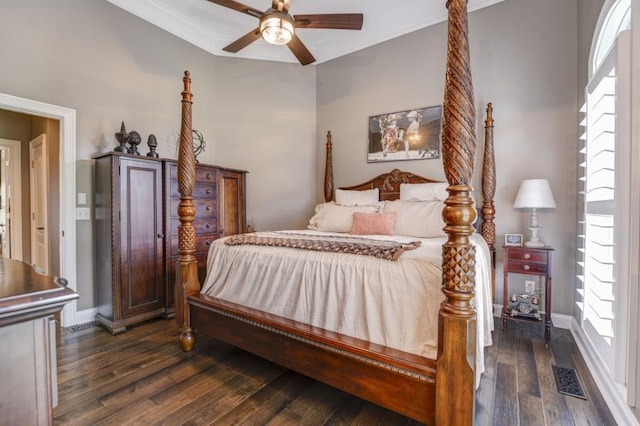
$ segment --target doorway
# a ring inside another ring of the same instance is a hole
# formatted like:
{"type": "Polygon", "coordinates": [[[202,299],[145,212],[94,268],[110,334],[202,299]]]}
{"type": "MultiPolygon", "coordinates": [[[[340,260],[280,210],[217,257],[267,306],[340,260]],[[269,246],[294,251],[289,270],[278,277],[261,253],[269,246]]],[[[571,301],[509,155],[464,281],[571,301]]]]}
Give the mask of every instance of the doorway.
{"type": "MultiPolygon", "coordinates": [[[[55,224],[58,230],[50,244],[51,255],[59,256],[55,261],[58,266],[59,276],[65,278],[69,288],[75,291],[77,287],[76,278],[76,235],[75,212],[76,170],[76,156],[75,152],[76,140],[76,112],[72,109],[0,93],[0,110],[30,115],[36,117],[55,120],[59,124],[56,135],[59,139],[59,158],[54,162],[59,178],[59,185],[55,188],[51,188],[51,193],[55,192],[59,203],[56,208],[50,210],[52,214],[56,214],[55,224]]],[[[64,306],[62,314],[62,324],[65,328],[76,324],[75,320],[77,308],[77,301],[73,300],[64,306]]],[[[23,198],[22,202],[23,208],[28,209],[28,202],[23,198]]],[[[26,252],[27,239],[23,238],[23,252],[26,252]]],[[[23,228],[27,228],[23,220],[23,228]]]]}
{"type": "Polygon", "coordinates": [[[20,212],[22,208],[22,202],[21,145],[21,141],[0,138],[0,248],[2,256],[23,262],[23,249],[22,216],[20,212]]]}

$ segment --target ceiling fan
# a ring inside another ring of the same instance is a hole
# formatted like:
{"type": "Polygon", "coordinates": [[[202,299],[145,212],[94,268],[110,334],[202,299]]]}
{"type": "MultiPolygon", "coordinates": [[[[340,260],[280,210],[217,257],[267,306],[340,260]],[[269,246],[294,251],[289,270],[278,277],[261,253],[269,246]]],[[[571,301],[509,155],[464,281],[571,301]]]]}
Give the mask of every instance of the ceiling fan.
{"type": "Polygon", "coordinates": [[[361,30],[363,21],[363,13],[323,14],[291,15],[288,12],[291,0],[272,0],[272,7],[263,12],[233,0],[207,0],[213,3],[241,12],[259,19],[259,26],[222,49],[227,52],[236,53],[261,37],[271,44],[280,45],[286,44],[302,65],[312,64],[316,60],[297,35],[295,29],[305,28],[322,29],[338,29],[361,30]]]}

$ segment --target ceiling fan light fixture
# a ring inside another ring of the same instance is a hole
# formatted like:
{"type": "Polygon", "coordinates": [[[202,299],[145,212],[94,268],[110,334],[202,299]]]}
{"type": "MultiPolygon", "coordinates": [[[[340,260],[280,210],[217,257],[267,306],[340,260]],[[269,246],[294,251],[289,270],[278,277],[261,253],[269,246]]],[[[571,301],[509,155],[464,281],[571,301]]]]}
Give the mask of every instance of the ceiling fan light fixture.
{"type": "Polygon", "coordinates": [[[283,45],[289,43],[293,36],[294,32],[294,25],[287,15],[286,15],[276,11],[264,14],[260,21],[259,30],[264,40],[273,45],[283,45]]]}

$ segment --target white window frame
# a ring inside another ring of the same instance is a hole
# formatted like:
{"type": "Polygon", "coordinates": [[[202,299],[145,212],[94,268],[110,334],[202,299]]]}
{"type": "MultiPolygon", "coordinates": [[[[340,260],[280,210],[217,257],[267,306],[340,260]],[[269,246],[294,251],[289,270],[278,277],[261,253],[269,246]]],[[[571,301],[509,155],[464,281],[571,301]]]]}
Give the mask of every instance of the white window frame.
{"type": "MultiPolygon", "coordinates": [[[[606,0],[595,31],[589,59],[589,79],[591,88],[600,67],[612,53],[616,58],[616,133],[616,209],[615,286],[616,302],[614,308],[615,321],[614,330],[614,368],[610,371],[605,371],[602,360],[591,345],[582,328],[575,330],[574,336],[616,420],[622,424],[637,424],[638,420],[629,407],[640,407],[640,367],[637,362],[640,351],[640,327],[637,327],[640,315],[634,307],[640,305],[640,292],[638,288],[640,278],[640,194],[636,189],[640,183],[640,118],[636,117],[640,100],[640,80],[632,79],[631,75],[640,75],[640,55],[631,49],[631,45],[640,45],[640,32],[633,33],[630,22],[640,22],[640,0],[606,0]]],[[[584,290],[580,288],[582,281],[577,280],[576,305],[580,308],[576,318],[582,319],[582,306],[584,290]]],[[[582,253],[580,248],[585,245],[581,237],[578,242],[579,276],[582,272],[582,253]]],[[[586,113],[587,103],[580,111],[586,113]]],[[[585,199],[579,197],[579,205],[585,199]]],[[[586,125],[586,119],[580,125],[586,125]]]]}

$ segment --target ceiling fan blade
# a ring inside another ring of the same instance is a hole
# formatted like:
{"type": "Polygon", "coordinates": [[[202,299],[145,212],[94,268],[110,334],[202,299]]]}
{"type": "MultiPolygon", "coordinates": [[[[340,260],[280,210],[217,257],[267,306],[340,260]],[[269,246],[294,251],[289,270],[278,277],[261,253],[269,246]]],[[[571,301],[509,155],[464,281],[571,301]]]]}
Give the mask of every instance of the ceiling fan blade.
{"type": "Polygon", "coordinates": [[[290,0],[273,0],[272,3],[272,8],[284,13],[288,13],[288,12],[290,5],[290,0]]]}
{"type": "Polygon", "coordinates": [[[292,38],[287,45],[291,51],[296,57],[302,65],[307,65],[316,61],[313,56],[307,48],[302,42],[297,35],[294,34],[292,38]]]}
{"type": "Polygon", "coordinates": [[[249,6],[245,5],[234,0],[207,0],[218,5],[232,9],[258,18],[262,16],[264,12],[249,6]]]}
{"type": "Polygon", "coordinates": [[[296,28],[336,29],[361,30],[363,22],[363,14],[359,13],[351,13],[347,14],[320,14],[294,15],[295,25],[296,28]]]}
{"type": "Polygon", "coordinates": [[[247,46],[261,37],[261,32],[260,34],[259,28],[255,28],[255,29],[251,31],[235,41],[226,46],[222,50],[232,53],[236,53],[247,46]]]}

